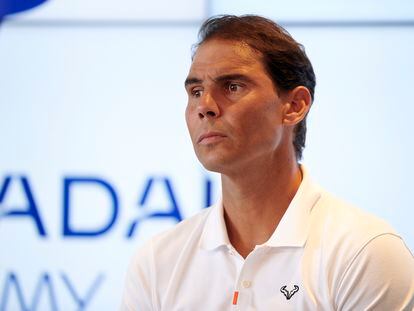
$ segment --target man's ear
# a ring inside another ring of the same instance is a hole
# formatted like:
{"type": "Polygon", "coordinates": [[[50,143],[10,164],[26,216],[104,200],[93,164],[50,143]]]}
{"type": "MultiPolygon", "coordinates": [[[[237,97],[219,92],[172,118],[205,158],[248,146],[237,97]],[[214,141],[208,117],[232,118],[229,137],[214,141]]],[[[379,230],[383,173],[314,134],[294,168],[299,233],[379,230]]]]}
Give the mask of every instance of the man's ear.
{"type": "Polygon", "coordinates": [[[283,123],[286,125],[296,125],[305,118],[309,110],[312,103],[312,99],[309,90],[303,86],[299,86],[288,92],[288,96],[286,97],[286,101],[284,104],[283,113],[283,123]]]}

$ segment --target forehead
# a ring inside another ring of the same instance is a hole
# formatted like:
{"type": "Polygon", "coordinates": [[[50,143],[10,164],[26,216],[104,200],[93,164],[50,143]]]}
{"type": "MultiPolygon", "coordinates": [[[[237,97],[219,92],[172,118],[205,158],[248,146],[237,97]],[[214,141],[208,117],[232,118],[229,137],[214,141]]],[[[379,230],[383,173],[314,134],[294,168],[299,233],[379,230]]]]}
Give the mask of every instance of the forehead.
{"type": "Polygon", "coordinates": [[[265,70],[262,61],[261,54],[249,47],[246,43],[221,39],[211,39],[199,46],[194,56],[190,69],[190,75],[207,74],[217,75],[227,73],[233,71],[257,71],[265,73],[265,70]]]}

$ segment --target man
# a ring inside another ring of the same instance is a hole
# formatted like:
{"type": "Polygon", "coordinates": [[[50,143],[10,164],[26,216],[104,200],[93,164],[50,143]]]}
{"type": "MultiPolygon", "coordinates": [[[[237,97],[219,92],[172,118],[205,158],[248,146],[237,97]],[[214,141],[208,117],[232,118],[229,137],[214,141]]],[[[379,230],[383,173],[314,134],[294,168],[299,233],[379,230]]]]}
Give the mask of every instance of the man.
{"type": "Polygon", "coordinates": [[[305,120],[314,97],[315,77],[311,64],[302,47],[281,27],[269,20],[256,16],[220,16],[206,20],[200,31],[200,38],[185,85],[188,95],[186,120],[197,157],[206,169],[221,173],[222,198],[218,203],[153,239],[137,252],[128,271],[122,309],[129,310],[390,310],[412,310],[414,306],[414,259],[400,237],[384,222],[340,201],[312,183],[304,167],[298,164],[304,146],[306,129],[305,120]]]}

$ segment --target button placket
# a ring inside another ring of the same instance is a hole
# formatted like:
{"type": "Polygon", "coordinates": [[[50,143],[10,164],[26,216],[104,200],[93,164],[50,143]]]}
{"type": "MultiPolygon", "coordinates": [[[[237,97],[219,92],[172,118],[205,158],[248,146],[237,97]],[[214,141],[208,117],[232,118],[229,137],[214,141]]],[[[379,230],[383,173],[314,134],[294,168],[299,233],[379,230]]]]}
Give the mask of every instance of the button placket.
{"type": "Polygon", "coordinates": [[[251,287],[252,282],[248,280],[243,280],[241,285],[242,285],[243,288],[247,289],[251,287]]]}
{"type": "Polygon", "coordinates": [[[246,310],[250,308],[252,300],[253,292],[253,266],[255,254],[251,254],[245,259],[243,259],[241,268],[238,275],[237,281],[235,285],[235,290],[239,292],[238,295],[237,305],[233,306],[238,310],[246,310]]]}

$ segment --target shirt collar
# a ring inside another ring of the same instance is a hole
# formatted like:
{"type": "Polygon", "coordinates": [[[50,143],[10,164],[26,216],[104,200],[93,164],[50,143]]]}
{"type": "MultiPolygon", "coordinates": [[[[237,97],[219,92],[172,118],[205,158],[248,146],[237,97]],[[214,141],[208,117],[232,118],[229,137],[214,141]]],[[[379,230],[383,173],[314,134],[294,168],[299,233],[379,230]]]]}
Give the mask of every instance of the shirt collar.
{"type": "Polygon", "coordinates": [[[221,198],[212,206],[210,212],[207,217],[201,237],[200,244],[201,249],[211,250],[217,248],[224,245],[230,245],[230,244],[224,219],[224,214],[222,200],[221,198]]]}
{"type": "Polygon", "coordinates": [[[321,196],[321,189],[317,185],[313,183],[308,175],[307,171],[302,164],[301,166],[302,176],[302,181],[294,197],[279,223],[276,229],[268,241],[263,244],[272,247],[280,247],[284,246],[297,247],[302,247],[305,243],[308,235],[310,224],[310,217],[312,209],[321,196]]]}
{"type": "MultiPolygon", "coordinates": [[[[302,181],[297,191],[288,208],[284,214],[276,229],[268,241],[263,244],[263,246],[274,247],[290,246],[291,247],[302,247],[306,241],[308,234],[310,223],[310,214],[313,207],[319,199],[321,194],[320,188],[310,180],[306,169],[301,164],[302,177],[302,181]]],[[[225,223],[223,211],[222,199],[220,198],[218,202],[212,206],[210,212],[207,217],[201,237],[200,243],[200,247],[207,250],[211,250],[224,245],[230,245],[225,223]]]]}

